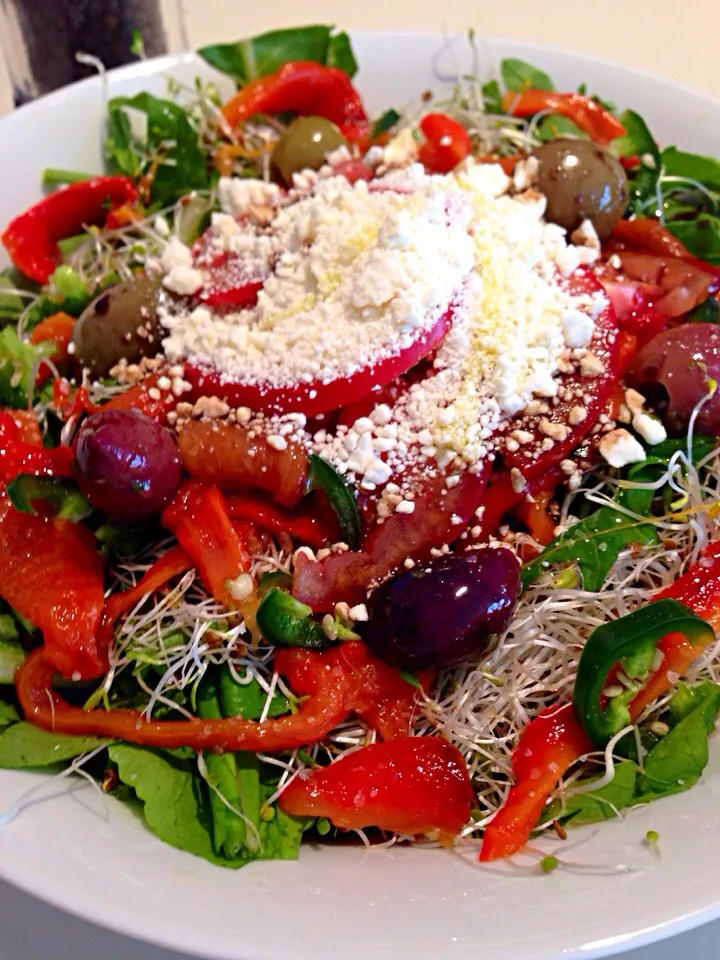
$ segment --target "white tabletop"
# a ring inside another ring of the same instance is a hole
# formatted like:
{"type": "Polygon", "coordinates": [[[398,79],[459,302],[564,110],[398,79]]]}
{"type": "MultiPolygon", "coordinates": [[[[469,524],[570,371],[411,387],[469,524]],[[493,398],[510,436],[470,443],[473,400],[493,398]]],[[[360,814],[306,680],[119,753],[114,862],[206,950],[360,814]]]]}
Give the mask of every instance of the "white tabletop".
{"type": "MultiPolygon", "coordinates": [[[[717,45],[720,32],[720,0],[601,0],[592,5],[575,0],[515,0],[511,3],[486,0],[452,0],[451,4],[430,0],[310,0],[275,0],[269,4],[219,0],[162,0],[166,3],[180,2],[186,11],[190,39],[193,45],[224,40],[298,22],[334,22],[346,28],[366,29],[401,28],[455,32],[471,26],[480,34],[530,40],[568,48],[645,69],[720,97],[720,71],[717,67],[717,45]]],[[[182,960],[181,955],[134,942],[104,931],[59,912],[0,882],[0,960],[75,960],[95,956],[108,960],[182,960]]],[[[623,954],[624,960],[717,960],[720,937],[720,921],[652,946],[623,954]]],[[[0,113],[11,108],[10,90],[0,61],[0,113]]]]}

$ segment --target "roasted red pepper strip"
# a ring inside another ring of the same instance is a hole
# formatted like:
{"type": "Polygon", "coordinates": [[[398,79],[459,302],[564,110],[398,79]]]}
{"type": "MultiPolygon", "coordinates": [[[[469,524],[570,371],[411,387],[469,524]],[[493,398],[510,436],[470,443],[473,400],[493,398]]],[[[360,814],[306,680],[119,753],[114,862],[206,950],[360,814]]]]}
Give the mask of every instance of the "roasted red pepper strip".
{"type": "MultiPolygon", "coordinates": [[[[65,365],[68,360],[68,347],[71,340],[76,320],[68,314],[61,311],[44,318],[32,331],[29,339],[32,344],[38,344],[44,342],[51,342],[55,348],[50,358],[55,365],[65,365]]],[[[49,379],[52,372],[50,366],[46,364],[40,368],[36,377],[36,385],[41,385],[49,379]]]]}
{"type": "Polygon", "coordinates": [[[138,193],[131,179],[123,176],[109,176],[73,183],[61,188],[43,199],[10,222],[1,238],[15,267],[26,276],[41,284],[46,284],[62,259],[57,241],[79,234],[88,226],[102,223],[106,218],[108,210],[137,200],[138,193]]]}
{"type": "Polygon", "coordinates": [[[274,533],[286,533],[312,548],[320,548],[330,543],[332,534],[325,530],[320,522],[312,517],[287,512],[264,500],[247,495],[228,495],[226,499],[230,517],[234,520],[239,519],[251,521],[261,528],[274,533]]]}
{"type": "Polygon", "coordinates": [[[292,112],[304,116],[320,116],[336,124],[347,139],[353,141],[369,136],[369,123],[361,98],[348,77],[342,70],[307,61],[292,61],[285,64],[274,73],[249,83],[240,89],[222,108],[223,115],[233,129],[240,123],[258,114],[292,112]]]}
{"type": "Polygon", "coordinates": [[[535,89],[530,89],[520,93],[508,91],[503,98],[503,108],[505,112],[517,117],[530,117],[542,111],[553,111],[571,120],[597,143],[605,147],[612,140],[625,134],[625,129],[613,115],[591,99],[578,93],[560,93],[535,89]]]}
{"type": "Polygon", "coordinates": [[[72,450],[65,445],[46,449],[34,443],[27,443],[23,441],[20,428],[14,419],[14,415],[7,411],[0,411],[0,482],[8,482],[21,473],[28,473],[39,476],[50,476],[67,477],[71,476],[72,450]]]}
{"type": "Polygon", "coordinates": [[[280,795],[279,805],[284,812],[298,816],[327,817],[337,828],[358,829],[372,826],[404,835],[429,835],[450,846],[456,835],[468,821],[473,793],[465,761],[457,749],[444,739],[433,737],[407,737],[387,743],[376,743],[342,757],[327,767],[313,772],[305,780],[297,776],[280,795]]]}
{"type": "Polygon", "coordinates": [[[175,409],[178,403],[178,398],[169,390],[159,388],[159,381],[166,376],[166,371],[161,369],[147,376],[138,384],[121,393],[114,396],[108,403],[103,405],[102,409],[129,410],[136,410],[148,417],[162,424],[166,423],[169,412],[175,409]]]}
{"type": "Polygon", "coordinates": [[[232,523],[226,500],[218,488],[190,481],[180,491],[174,500],[162,513],[162,524],[172,531],[197,568],[203,582],[213,597],[230,609],[237,605],[232,596],[232,583],[239,575],[248,571],[250,567],[250,557],[246,544],[232,523]]]}
{"type": "Polygon", "coordinates": [[[690,253],[683,244],[658,221],[650,218],[640,218],[633,220],[619,220],[612,231],[611,237],[631,247],[656,256],[689,257],[690,253]]]}
{"type": "MultiPolygon", "coordinates": [[[[516,780],[503,806],[485,830],[480,857],[483,861],[511,856],[526,844],[547,801],[565,772],[572,763],[594,748],[575,716],[571,703],[541,712],[524,730],[513,754],[513,772],[516,780]]],[[[716,631],[720,628],[720,541],[709,547],[700,561],[674,583],[657,594],[653,600],[669,598],[682,602],[710,623],[716,631]]],[[[648,704],[664,694],[672,687],[676,676],[685,673],[700,651],[689,643],[681,633],[666,636],[657,646],[665,654],[660,666],[629,706],[631,719],[636,721],[648,704]]]]}
{"type": "Polygon", "coordinates": [[[97,647],[96,636],[104,601],[102,561],[95,547],[93,534],[81,524],[17,512],[4,492],[0,494],[0,595],[14,610],[31,621],[42,632],[45,644],[44,653],[51,670],[59,671],[66,677],[89,679],[102,674],[107,666],[97,647]]]}
{"type": "Polygon", "coordinates": [[[471,142],[467,130],[457,121],[444,114],[432,113],[424,116],[419,123],[420,130],[426,139],[419,149],[418,158],[427,170],[432,173],[448,173],[470,154],[471,142]]]}
{"type": "Polygon", "coordinates": [[[88,711],[68,705],[51,687],[54,669],[43,650],[32,652],[15,676],[16,691],[26,719],[40,727],[62,733],[107,737],[144,745],[169,748],[189,746],[197,750],[217,748],[228,751],[275,752],[294,749],[319,741],[354,711],[369,719],[372,705],[379,732],[384,736],[408,736],[415,691],[394,670],[374,658],[361,643],[351,642],[321,653],[295,649],[276,651],[275,669],[287,679],[296,696],[306,697],[297,713],[260,722],[234,718],[218,720],[200,719],[169,721],[147,721],[140,712],[128,709],[109,711],[98,709],[88,711]],[[403,683],[401,711],[395,700],[397,683],[403,683]]]}

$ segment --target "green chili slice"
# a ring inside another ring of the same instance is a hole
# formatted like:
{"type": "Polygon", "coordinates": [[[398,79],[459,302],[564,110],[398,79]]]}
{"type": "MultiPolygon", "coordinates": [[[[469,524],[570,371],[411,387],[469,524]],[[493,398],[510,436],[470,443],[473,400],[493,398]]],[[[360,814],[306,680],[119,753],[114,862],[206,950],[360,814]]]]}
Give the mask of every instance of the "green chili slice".
{"type": "Polygon", "coordinates": [[[679,633],[700,650],[715,638],[712,627],[685,605],[673,599],[663,599],[651,603],[621,618],[607,622],[596,628],[587,640],[579,661],[573,697],[574,711],[590,739],[599,747],[604,747],[611,738],[630,722],[629,704],[642,687],[650,672],[658,642],[669,634],[679,633]],[[603,692],[606,688],[609,673],[617,664],[630,682],[623,691],[614,696],[606,697],[607,702],[603,705],[603,692]]]}
{"type": "Polygon", "coordinates": [[[320,457],[313,454],[309,456],[309,466],[306,484],[306,494],[316,489],[324,491],[339,523],[341,538],[353,550],[359,549],[362,535],[360,515],[354,496],[343,479],[332,466],[320,457]]]}
{"type": "Polygon", "coordinates": [[[274,645],[300,647],[308,649],[321,649],[329,646],[332,642],[318,623],[311,618],[312,609],[296,600],[286,592],[273,586],[267,593],[259,605],[256,616],[257,625],[266,640],[274,645]]]}
{"type": "Polygon", "coordinates": [[[29,474],[20,474],[6,486],[7,493],[16,511],[37,515],[37,512],[33,505],[33,501],[41,500],[48,501],[54,509],[56,518],[77,522],[86,518],[92,513],[92,508],[77,488],[72,483],[52,477],[39,477],[29,474]]]}

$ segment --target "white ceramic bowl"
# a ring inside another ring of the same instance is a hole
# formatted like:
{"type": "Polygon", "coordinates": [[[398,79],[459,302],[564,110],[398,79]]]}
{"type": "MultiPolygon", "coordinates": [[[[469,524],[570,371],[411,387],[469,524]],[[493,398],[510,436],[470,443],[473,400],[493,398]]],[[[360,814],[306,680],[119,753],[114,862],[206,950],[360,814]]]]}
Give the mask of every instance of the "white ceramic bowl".
{"type": "MultiPolygon", "coordinates": [[[[660,801],[613,822],[572,832],[565,845],[547,838],[537,845],[581,866],[577,871],[560,870],[546,876],[528,868],[538,858],[486,867],[444,852],[406,849],[367,852],[356,848],[303,848],[299,863],[257,863],[234,874],[160,844],[130,811],[82,783],[53,782],[43,792],[44,798],[0,829],[0,877],[61,908],[125,934],[206,957],[251,960],[364,960],[368,957],[527,960],[598,957],[670,935],[720,914],[720,744],[713,744],[709,767],[700,784],[686,794],[660,801]],[[660,832],[660,860],[641,843],[648,828],[660,832]]],[[[186,81],[215,74],[192,54],[146,62],[108,74],[107,91],[99,78],[59,91],[0,120],[0,225],[39,197],[41,172],[45,166],[101,171],[105,96],[149,90],[162,96],[167,76],[186,81]]],[[[561,90],[586,82],[590,90],[642,113],[661,142],[720,156],[720,103],[698,93],[622,67],[560,51],[507,41],[482,42],[480,69],[489,74],[505,55],[521,56],[550,72],[561,90]]],[[[407,103],[426,87],[438,89],[459,70],[471,70],[470,50],[463,38],[449,43],[434,36],[405,33],[360,33],[353,38],[361,68],[358,81],[372,111],[407,103]]],[[[34,773],[0,772],[0,811],[8,807],[26,788],[44,777],[34,773]]]]}

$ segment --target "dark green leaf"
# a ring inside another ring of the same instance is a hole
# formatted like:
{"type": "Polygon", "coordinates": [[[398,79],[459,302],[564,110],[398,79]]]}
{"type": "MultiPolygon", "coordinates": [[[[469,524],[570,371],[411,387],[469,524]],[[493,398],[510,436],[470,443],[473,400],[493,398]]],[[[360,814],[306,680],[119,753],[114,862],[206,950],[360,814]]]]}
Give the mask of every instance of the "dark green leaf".
{"type": "Polygon", "coordinates": [[[506,89],[516,92],[522,92],[529,89],[537,89],[549,91],[554,90],[554,86],[549,76],[543,71],[522,60],[513,58],[506,58],[501,63],[500,68],[501,78],[506,89]]]}
{"type": "Polygon", "coordinates": [[[715,297],[711,296],[690,311],[687,316],[686,322],[691,323],[707,323],[716,324],[720,323],[720,305],[715,297]]]}
{"type": "Polygon", "coordinates": [[[720,707],[720,686],[710,681],[706,680],[694,685],[683,682],[679,682],[669,706],[671,724],[675,727],[699,707],[703,708],[707,723],[707,733],[710,734],[714,729],[714,719],[720,707]]]}
{"type": "Polygon", "coordinates": [[[16,723],[21,719],[15,707],[8,703],[0,701],[0,728],[9,726],[16,723]]]}
{"type": "MultiPolygon", "coordinates": [[[[258,720],[262,715],[267,699],[267,695],[256,679],[252,679],[245,683],[238,683],[234,678],[228,667],[221,671],[220,680],[220,701],[223,715],[228,717],[237,716],[250,720],[258,720]]],[[[272,718],[288,713],[290,709],[290,703],[284,695],[277,691],[273,695],[267,715],[272,718]]]]}
{"type": "Polygon", "coordinates": [[[491,114],[503,114],[502,103],[502,93],[498,81],[493,79],[484,84],[481,89],[481,93],[483,98],[485,112],[491,114]]]}
{"type": "MultiPolygon", "coordinates": [[[[209,183],[205,156],[198,143],[198,135],[185,110],[170,101],[159,99],[148,93],[141,93],[131,98],[113,98],[108,105],[111,121],[107,149],[109,161],[117,168],[127,173],[132,172],[127,168],[135,161],[122,152],[119,157],[116,146],[117,138],[117,129],[121,129],[124,135],[131,136],[129,122],[125,125],[117,119],[117,114],[129,109],[140,111],[147,116],[147,130],[145,142],[137,145],[146,158],[154,165],[159,159],[152,178],[151,193],[153,203],[164,208],[194,190],[206,189],[209,183]],[[170,162],[163,162],[166,157],[170,162]]],[[[133,142],[124,138],[123,143],[133,142]]],[[[131,154],[138,155],[134,149],[131,154]]]]}
{"type": "MultiPolygon", "coordinates": [[[[620,811],[632,803],[637,779],[635,762],[627,760],[616,764],[612,780],[606,785],[590,792],[572,796],[563,804],[553,804],[551,812],[547,819],[560,819],[564,822],[571,821],[573,826],[611,819],[620,811]]],[[[579,781],[578,785],[586,785],[592,781],[579,781]]]]}
{"type": "Polygon", "coordinates": [[[629,175],[630,189],[630,212],[637,211],[645,204],[657,196],[657,186],[661,170],[661,158],[658,146],[642,117],[633,111],[627,109],[619,118],[626,131],[625,135],[612,141],[618,156],[637,155],[640,159],[640,167],[629,175]]]}
{"type": "Polygon", "coordinates": [[[309,61],[336,66],[353,76],[357,66],[346,34],[332,35],[332,27],[325,25],[312,25],[303,27],[276,30],[233,43],[207,46],[198,51],[199,55],[213,66],[234,78],[240,86],[258,78],[273,73],[288,61],[309,61]]]}
{"type": "Polygon", "coordinates": [[[112,109],[112,101],[108,114],[105,147],[105,153],[110,169],[133,177],[139,175],[142,167],[142,155],[133,145],[133,141],[129,117],[123,109],[112,109]]]}
{"type": "Polygon", "coordinates": [[[0,768],[9,769],[31,768],[48,766],[72,759],[101,745],[103,741],[96,738],[63,735],[40,729],[26,722],[20,722],[6,728],[0,735],[0,768]]]}
{"type": "Polygon", "coordinates": [[[376,119],[372,127],[371,134],[372,139],[388,131],[401,119],[401,115],[393,108],[387,110],[376,119]]]}
{"type": "Polygon", "coordinates": [[[666,226],[687,248],[693,256],[720,267],[720,218],[702,212],[695,221],[666,220],[666,226]]]}
{"type": "Polygon", "coordinates": [[[698,182],[711,190],[720,192],[720,161],[712,157],[688,153],[679,150],[675,147],[669,147],[662,151],[661,157],[665,175],[684,177],[698,182]]]}

